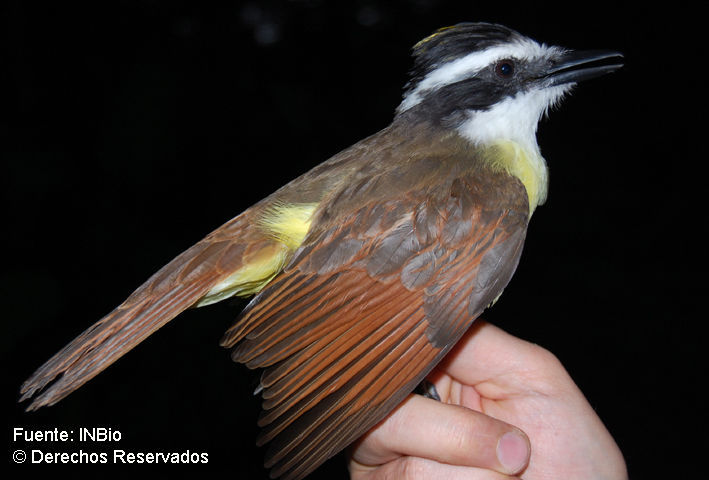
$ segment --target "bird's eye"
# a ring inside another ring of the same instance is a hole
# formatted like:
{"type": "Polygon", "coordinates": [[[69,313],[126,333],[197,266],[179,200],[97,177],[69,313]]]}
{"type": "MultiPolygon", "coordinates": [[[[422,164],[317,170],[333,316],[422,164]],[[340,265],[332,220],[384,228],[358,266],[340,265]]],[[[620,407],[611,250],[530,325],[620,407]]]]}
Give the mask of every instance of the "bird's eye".
{"type": "Polygon", "coordinates": [[[495,72],[499,77],[504,78],[508,78],[513,75],[515,70],[513,61],[509,59],[505,59],[496,63],[495,68],[495,72]]]}

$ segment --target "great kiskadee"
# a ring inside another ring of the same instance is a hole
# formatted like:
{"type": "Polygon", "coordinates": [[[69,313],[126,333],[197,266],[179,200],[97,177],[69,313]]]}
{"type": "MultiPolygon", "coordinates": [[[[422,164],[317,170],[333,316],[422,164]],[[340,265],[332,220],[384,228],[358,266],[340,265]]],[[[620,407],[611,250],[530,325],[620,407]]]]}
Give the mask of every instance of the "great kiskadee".
{"type": "Polygon", "coordinates": [[[540,44],[504,26],[484,23],[464,23],[439,30],[413,46],[414,68],[391,125],[337,154],[224,224],[159,270],[122,303],[46,362],[21,386],[22,400],[32,399],[28,411],[53,404],[73,392],[186,308],[207,305],[232,296],[255,296],[220,342],[232,350],[232,358],[249,368],[264,368],[258,390],[264,399],[258,444],[270,444],[265,463],[274,478],[300,479],[366,432],[411,393],[477,318],[502,293],[518,264],[530,217],[547,196],[548,170],[535,139],[538,120],[576,83],[620,68],[619,53],[607,51],[572,51],[540,44]]]}

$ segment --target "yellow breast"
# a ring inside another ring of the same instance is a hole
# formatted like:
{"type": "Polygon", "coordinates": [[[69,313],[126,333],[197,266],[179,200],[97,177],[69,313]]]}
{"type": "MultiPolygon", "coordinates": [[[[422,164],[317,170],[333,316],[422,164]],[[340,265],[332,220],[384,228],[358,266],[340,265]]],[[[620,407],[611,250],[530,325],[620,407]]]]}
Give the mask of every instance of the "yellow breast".
{"type": "Polygon", "coordinates": [[[496,141],[488,150],[487,159],[492,168],[504,170],[521,181],[527,192],[531,216],[537,206],[542,204],[546,201],[548,182],[548,174],[545,160],[538,151],[531,151],[516,142],[508,140],[496,141]]]}

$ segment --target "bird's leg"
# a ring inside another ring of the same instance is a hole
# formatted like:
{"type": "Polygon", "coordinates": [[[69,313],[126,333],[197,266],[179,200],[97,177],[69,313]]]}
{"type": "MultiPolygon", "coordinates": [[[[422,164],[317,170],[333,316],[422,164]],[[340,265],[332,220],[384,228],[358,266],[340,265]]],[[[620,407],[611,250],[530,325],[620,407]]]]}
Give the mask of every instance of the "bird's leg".
{"type": "Polygon", "coordinates": [[[424,396],[424,397],[433,399],[439,401],[441,401],[440,397],[438,393],[434,384],[428,380],[424,379],[417,387],[414,391],[414,393],[424,396]]]}

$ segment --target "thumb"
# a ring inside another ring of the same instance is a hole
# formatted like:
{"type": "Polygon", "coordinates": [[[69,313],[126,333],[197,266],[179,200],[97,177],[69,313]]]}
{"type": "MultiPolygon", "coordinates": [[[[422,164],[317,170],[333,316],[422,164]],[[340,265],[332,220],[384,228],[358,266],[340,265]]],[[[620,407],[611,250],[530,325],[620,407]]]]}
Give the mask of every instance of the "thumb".
{"type": "Polygon", "coordinates": [[[492,470],[509,475],[517,473],[526,467],[530,456],[530,444],[526,435],[518,428],[479,412],[457,405],[447,404],[417,395],[412,395],[357,443],[351,451],[351,463],[362,469],[373,468],[406,456],[426,458],[443,464],[482,468],[492,470]]]}

